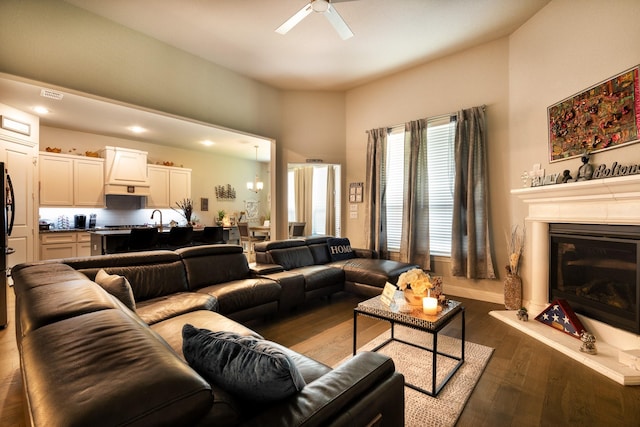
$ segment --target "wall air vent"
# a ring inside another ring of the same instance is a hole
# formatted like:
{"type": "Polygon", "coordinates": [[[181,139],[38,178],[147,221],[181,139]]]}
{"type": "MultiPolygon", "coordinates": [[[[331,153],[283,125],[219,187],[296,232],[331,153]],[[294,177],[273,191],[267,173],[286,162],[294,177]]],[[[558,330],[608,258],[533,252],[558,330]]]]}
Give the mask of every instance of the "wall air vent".
{"type": "Polygon", "coordinates": [[[50,89],[43,89],[42,88],[40,96],[56,100],[61,100],[64,96],[64,94],[58,91],[57,91],[50,89]]]}

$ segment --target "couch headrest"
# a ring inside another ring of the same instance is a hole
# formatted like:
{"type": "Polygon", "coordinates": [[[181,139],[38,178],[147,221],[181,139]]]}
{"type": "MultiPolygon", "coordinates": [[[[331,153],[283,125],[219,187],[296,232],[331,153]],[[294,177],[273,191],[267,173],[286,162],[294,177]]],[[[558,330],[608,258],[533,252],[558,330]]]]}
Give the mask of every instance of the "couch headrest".
{"type": "Polygon", "coordinates": [[[68,265],[77,270],[94,268],[117,267],[140,266],[154,264],[161,264],[180,261],[179,255],[173,251],[165,250],[154,250],[152,251],[145,251],[122,253],[96,256],[81,258],[70,258],[61,260],[61,262],[68,265]]]}
{"type": "Polygon", "coordinates": [[[324,236],[313,236],[307,237],[304,239],[307,245],[320,244],[326,244],[328,239],[334,237],[332,236],[322,235],[324,236]]]}
{"type": "Polygon", "coordinates": [[[205,245],[179,248],[175,251],[182,259],[212,255],[232,254],[243,253],[243,249],[240,245],[222,244],[214,244],[212,245],[205,245]]]}
{"type": "Polygon", "coordinates": [[[301,239],[288,239],[286,240],[278,240],[256,243],[254,247],[256,252],[265,252],[270,251],[276,249],[282,249],[298,247],[305,245],[305,240],[301,239]]]}

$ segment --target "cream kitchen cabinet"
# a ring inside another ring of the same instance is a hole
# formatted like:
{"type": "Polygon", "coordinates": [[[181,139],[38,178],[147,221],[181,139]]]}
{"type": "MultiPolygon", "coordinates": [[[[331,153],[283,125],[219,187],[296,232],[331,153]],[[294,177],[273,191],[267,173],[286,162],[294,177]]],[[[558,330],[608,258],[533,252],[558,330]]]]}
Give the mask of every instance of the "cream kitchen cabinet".
{"type": "Polygon", "coordinates": [[[148,165],[148,173],[150,188],[150,193],[147,197],[147,207],[152,208],[166,208],[175,207],[177,202],[187,198],[191,198],[191,169],[165,166],[155,165],[148,165]]]}
{"type": "Polygon", "coordinates": [[[104,186],[104,160],[99,158],[85,157],[51,153],[40,153],[40,206],[49,206],[105,207],[104,186]]]}
{"type": "Polygon", "coordinates": [[[91,256],[91,242],[89,232],[63,231],[58,232],[40,233],[40,259],[42,260],[83,256],[91,256]]]}

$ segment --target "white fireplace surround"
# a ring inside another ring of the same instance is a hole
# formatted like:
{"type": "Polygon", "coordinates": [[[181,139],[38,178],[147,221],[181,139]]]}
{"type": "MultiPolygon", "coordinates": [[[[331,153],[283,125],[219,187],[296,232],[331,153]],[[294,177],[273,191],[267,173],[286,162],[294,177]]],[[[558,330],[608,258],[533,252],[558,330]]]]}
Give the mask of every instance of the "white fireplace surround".
{"type": "Polygon", "coordinates": [[[549,305],[549,223],[613,224],[640,225],[640,175],[627,176],[526,188],[515,189],[510,192],[529,206],[526,221],[527,244],[522,268],[524,305],[529,309],[530,322],[516,321],[514,312],[500,312],[491,314],[553,346],[564,353],[599,371],[622,384],[640,384],[640,372],[624,366],[618,363],[618,350],[640,349],[640,336],[610,326],[583,316],[579,317],[585,328],[596,336],[599,354],[594,356],[578,352],[581,342],[532,319],[549,305]],[[522,323],[532,323],[526,326],[522,323]]]}

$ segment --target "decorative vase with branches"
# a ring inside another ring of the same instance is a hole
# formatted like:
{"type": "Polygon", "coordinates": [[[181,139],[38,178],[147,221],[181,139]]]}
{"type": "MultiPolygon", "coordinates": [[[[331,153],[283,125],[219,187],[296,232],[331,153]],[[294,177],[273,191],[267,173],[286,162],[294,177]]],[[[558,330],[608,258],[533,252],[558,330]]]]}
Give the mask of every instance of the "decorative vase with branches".
{"type": "Polygon", "coordinates": [[[173,210],[181,214],[185,219],[187,223],[187,227],[192,225],[191,221],[193,212],[193,201],[187,198],[180,201],[176,202],[178,209],[172,207],[173,210]]]}
{"type": "Polygon", "coordinates": [[[525,229],[518,226],[514,226],[506,237],[508,253],[508,263],[506,267],[507,276],[504,281],[504,291],[505,307],[509,310],[519,310],[522,306],[522,280],[519,274],[519,268],[525,241],[525,229]]]}

